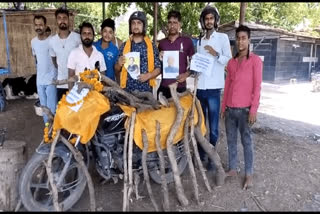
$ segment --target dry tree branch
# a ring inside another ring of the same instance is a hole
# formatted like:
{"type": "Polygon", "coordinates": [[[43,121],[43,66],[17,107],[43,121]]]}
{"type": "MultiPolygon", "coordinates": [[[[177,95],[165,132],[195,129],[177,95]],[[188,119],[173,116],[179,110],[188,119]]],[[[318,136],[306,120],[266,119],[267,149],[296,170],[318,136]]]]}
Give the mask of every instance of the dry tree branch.
{"type": "Polygon", "coordinates": [[[142,103],[152,105],[155,109],[159,109],[160,107],[159,102],[154,98],[152,93],[150,92],[141,92],[137,90],[136,90],[132,92],[133,95],[142,100],[142,103]]]}
{"type": "Polygon", "coordinates": [[[195,138],[194,127],[194,115],[195,105],[196,95],[198,80],[198,74],[197,72],[195,76],[193,98],[191,110],[190,119],[191,129],[190,133],[195,156],[200,170],[202,176],[204,180],[206,186],[209,192],[213,191],[212,190],[210,186],[202,164],[202,162],[200,159],[197,144],[197,142],[195,138]]]}
{"type": "Polygon", "coordinates": [[[189,116],[190,112],[189,112],[185,122],[184,129],[184,141],[183,139],[184,146],[184,150],[187,157],[188,164],[191,177],[194,189],[194,195],[198,205],[200,204],[199,197],[199,193],[197,181],[194,166],[192,160],[189,144],[189,133],[188,131],[190,119],[189,116]]]}
{"type": "MultiPolygon", "coordinates": [[[[123,153],[124,171],[124,181],[123,198],[123,207],[122,211],[128,211],[128,203],[129,205],[128,196],[128,161],[127,155],[128,149],[128,143],[129,129],[126,129],[125,135],[124,148],[123,153]]],[[[130,124],[132,119],[130,116],[128,119],[128,124],[130,124]]]]}
{"type": "Polygon", "coordinates": [[[174,123],[171,128],[166,141],[167,145],[167,151],[169,159],[172,169],[174,177],[175,184],[177,196],[179,201],[183,206],[187,206],[189,203],[184,193],[184,191],[179,174],[179,173],[176,160],[175,155],[172,148],[174,136],[175,136],[180,125],[182,120],[183,112],[184,111],[180,104],[176,91],[177,87],[177,82],[174,83],[169,85],[170,90],[172,98],[173,98],[177,111],[177,115],[174,123]]]}
{"type": "Polygon", "coordinates": [[[216,179],[216,185],[219,186],[223,185],[224,184],[225,176],[225,172],[222,166],[221,160],[216,150],[213,146],[213,145],[209,143],[209,141],[202,135],[200,126],[201,126],[202,121],[201,112],[201,105],[198,99],[196,103],[196,107],[198,114],[198,122],[195,128],[195,132],[194,133],[197,140],[203,149],[208,155],[208,156],[214,163],[217,168],[216,179]]]}
{"type": "Polygon", "coordinates": [[[42,106],[40,106],[42,110],[42,112],[48,117],[48,121],[51,125],[54,119],[54,116],[50,109],[48,107],[40,105],[42,106]]]}
{"type": "Polygon", "coordinates": [[[158,97],[159,101],[161,104],[162,105],[166,107],[169,107],[169,103],[167,99],[163,94],[164,93],[160,92],[158,97]]]}
{"type": "Polygon", "coordinates": [[[133,111],[131,117],[131,119],[129,127],[128,127],[130,131],[129,132],[129,143],[128,148],[129,146],[128,155],[128,173],[129,183],[128,196],[128,200],[130,200],[132,191],[133,189],[133,180],[132,163],[133,146],[133,142],[134,126],[136,118],[136,111],[133,111]]]}
{"type": "Polygon", "coordinates": [[[80,151],[74,149],[74,146],[70,144],[70,143],[65,137],[61,135],[60,137],[61,141],[65,144],[72,153],[74,156],[74,157],[79,164],[86,177],[88,184],[89,193],[90,199],[90,207],[91,211],[96,211],[96,205],[94,188],[93,184],[92,179],[85,164],[83,160],[83,157],[80,151]]]}
{"type": "Polygon", "coordinates": [[[57,130],[56,136],[53,141],[51,145],[51,147],[47,163],[45,161],[44,163],[48,177],[49,182],[51,186],[53,197],[53,204],[56,211],[62,211],[62,209],[59,203],[58,202],[58,191],[55,183],[54,180],[52,172],[52,161],[54,152],[58,139],[60,135],[60,130],[61,129],[57,130]]]}
{"type": "Polygon", "coordinates": [[[160,145],[160,125],[159,121],[156,121],[156,139],[155,139],[157,151],[159,158],[160,164],[161,182],[162,191],[164,195],[164,211],[169,211],[169,197],[167,184],[165,174],[165,165],[163,152],[160,145]]]}
{"type": "Polygon", "coordinates": [[[76,83],[78,87],[77,92],[78,93],[80,94],[83,88],[87,88],[87,89],[91,90],[95,87],[94,86],[85,82],[78,82],[76,83]]]}
{"type": "Polygon", "coordinates": [[[79,79],[80,78],[76,75],[67,79],[61,80],[53,80],[52,83],[54,85],[62,85],[70,83],[74,83],[78,81],[79,79]]]}
{"type": "Polygon", "coordinates": [[[142,165],[144,177],[144,179],[146,182],[148,192],[152,203],[156,211],[160,211],[159,210],[158,206],[154,198],[152,190],[150,183],[150,182],[147,165],[146,163],[148,147],[148,140],[146,132],[144,129],[141,130],[142,134],[142,139],[144,147],[143,146],[142,161],[142,165]]]}

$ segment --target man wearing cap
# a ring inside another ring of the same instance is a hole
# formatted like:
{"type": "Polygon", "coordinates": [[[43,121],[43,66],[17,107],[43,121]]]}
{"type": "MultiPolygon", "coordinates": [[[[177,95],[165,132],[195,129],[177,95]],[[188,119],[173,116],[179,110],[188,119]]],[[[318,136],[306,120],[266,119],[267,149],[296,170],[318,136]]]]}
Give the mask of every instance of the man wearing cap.
{"type": "Polygon", "coordinates": [[[101,52],[103,54],[105,62],[107,67],[106,76],[115,81],[116,80],[115,75],[114,67],[118,59],[119,50],[118,49],[112,42],[113,37],[114,39],[115,23],[113,19],[108,18],[106,19],[105,19],[101,25],[101,39],[93,43],[97,50],[101,52]]]}
{"type": "MultiPolygon", "coordinates": [[[[200,101],[204,114],[209,123],[209,131],[210,143],[215,146],[218,139],[219,129],[220,97],[221,89],[224,88],[224,69],[232,55],[231,54],[230,44],[228,36],[226,34],[217,32],[218,25],[220,20],[220,16],[218,10],[214,7],[206,6],[201,13],[200,18],[200,22],[204,35],[200,34],[197,44],[197,52],[212,57],[213,65],[210,72],[200,74],[198,84],[197,96],[200,101]]],[[[205,151],[200,147],[199,150],[200,158],[205,161],[205,151]]],[[[213,170],[215,167],[212,161],[209,161],[208,166],[208,170],[213,170]]]]}
{"type": "Polygon", "coordinates": [[[120,87],[125,88],[126,91],[131,92],[137,90],[143,92],[152,92],[152,87],[156,86],[156,82],[155,78],[160,74],[160,68],[161,66],[159,58],[159,53],[157,48],[146,34],[147,24],[147,19],[145,13],[140,11],[136,11],[130,16],[129,21],[129,39],[122,44],[119,50],[119,58],[117,63],[115,67],[116,72],[120,72],[120,87]],[[128,73],[124,66],[125,60],[124,55],[130,52],[140,52],[140,74],[137,79],[133,79],[128,73]]]}

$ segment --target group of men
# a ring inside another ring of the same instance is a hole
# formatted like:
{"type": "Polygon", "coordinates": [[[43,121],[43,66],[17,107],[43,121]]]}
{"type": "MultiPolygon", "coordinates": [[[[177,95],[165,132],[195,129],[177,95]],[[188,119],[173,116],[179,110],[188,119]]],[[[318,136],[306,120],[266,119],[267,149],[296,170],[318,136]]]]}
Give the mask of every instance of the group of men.
{"type": "MultiPolygon", "coordinates": [[[[73,84],[56,86],[52,84],[53,79],[63,80],[78,74],[86,69],[97,69],[129,92],[136,90],[143,92],[151,92],[156,85],[156,77],[162,73],[163,67],[162,63],[164,51],[179,51],[179,74],[175,79],[162,79],[157,94],[161,92],[167,99],[171,97],[169,87],[170,83],[178,82],[177,93],[186,91],[186,79],[194,72],[189,70],[190,60],[195,53],[195,49],[192,40],[188,37],[181,35],[181,13],[173,10],[169,12],[167,17],[168,25],[168,36],[160,41],[157,47],[146,34],[147,26],[147,19],[145,13],[141,11],[134,12],[129,19],[129,38],[122,43],[115,36],[115,22],[109,18],[103,21],[101,28],[101,39],[94,42],[95,31],[91,23],[83,22],[80,28],[80,35],[69,30],[69,11],[60,7],[55,13],[58,30],[57,34],[53,36],[47,36],[44,32],[46,25],[46,18],[42,16],[34,16],[35,31],[39,34],[31,41],[33,53],[36,59],[37,71],[37,87],[41,105],[48,106],[54,114],[57,102],[67,90],[71,88],[73,84]],[[136,78],[132,78],[125,67],[126,60],[125,55],[130,52],[140,52],[140,74],[136,78]]],[[[227,34],[217,32],[220,19],[219,11],[214,7],[206,6],[199,17],[202,30],[196,48],[197,52],[211,57],[213,64],[211,71],[199,75],[197,95],[209,126],[209,137],[211,145],[216,146],[219,135],[219,117],[225,121],[229,160],[229,169],[226,176],[237,176],[237,130],[239,129],[244,150],[245,168],[245,180],[243,186],[244,190],[252,186],[253,163],[253,144],[251,138],[251,126],[256,120],[257,111],[259,104],[262,76],[262,62],[259,57],[250,51],[250,28],[240,25],[236,30],[236,39],[237,53],[233,58],[227,34]],[[220,104],[221,89],[224,89],[223,100],[220,104]],[[227,73],[225,80],[225,68],[227,73]]],[[[205,161],[207,156],[200,146],[199,151],[201,160],[205,161]]],[[[207,170],[214,170],[215,166],[213,162],[208,161],[207,170]]],[[[44,123],[48,120],[44,115],[44,123]]]]}

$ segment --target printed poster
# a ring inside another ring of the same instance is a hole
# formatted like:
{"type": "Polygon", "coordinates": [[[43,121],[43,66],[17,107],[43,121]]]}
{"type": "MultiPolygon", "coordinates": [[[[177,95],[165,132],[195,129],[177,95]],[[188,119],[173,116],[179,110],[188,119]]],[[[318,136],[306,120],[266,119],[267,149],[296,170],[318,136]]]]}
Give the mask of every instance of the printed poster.
{"type": "Polygon", "coordinates": [[[179,74],[179,51],[164,51],[163,58],[163,79],[175,79],[179,74]]]}
{"type": "Polygon", "coordinates": [[[197,53],[192,56],[190,66],[190,70],[198,72],[203,73],[208,76],[210,76],[210,72],[212,68],[213,64],[213,60],[210,56],[198,53],[197,53]]]}
{"type": "Polygon", "coordinates": [[[140,52],[130,52],[125,55],[125,62],[124,67],[125,67],[127,71],[133,79],[138,79],[138,77],[140,74],[140,52]]]}

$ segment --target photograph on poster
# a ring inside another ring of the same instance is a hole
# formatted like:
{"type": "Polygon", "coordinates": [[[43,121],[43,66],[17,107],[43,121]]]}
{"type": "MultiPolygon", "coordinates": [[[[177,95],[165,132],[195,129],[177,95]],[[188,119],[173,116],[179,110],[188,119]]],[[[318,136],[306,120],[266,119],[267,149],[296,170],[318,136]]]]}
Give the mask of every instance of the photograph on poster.
{"type": "Polygon", "coordinates": [[[137,79],[140,74],[140,53],[138,52],[130,52],[125,55],[125,63],[124,65],[127,71],[133,79],[137,79]]]}
{"type": "Polygon", "coordinates": [[[166,79],[175,79],[179,74],[179,51],[164,51],[163,58],[163,78],[166,79]]]}

